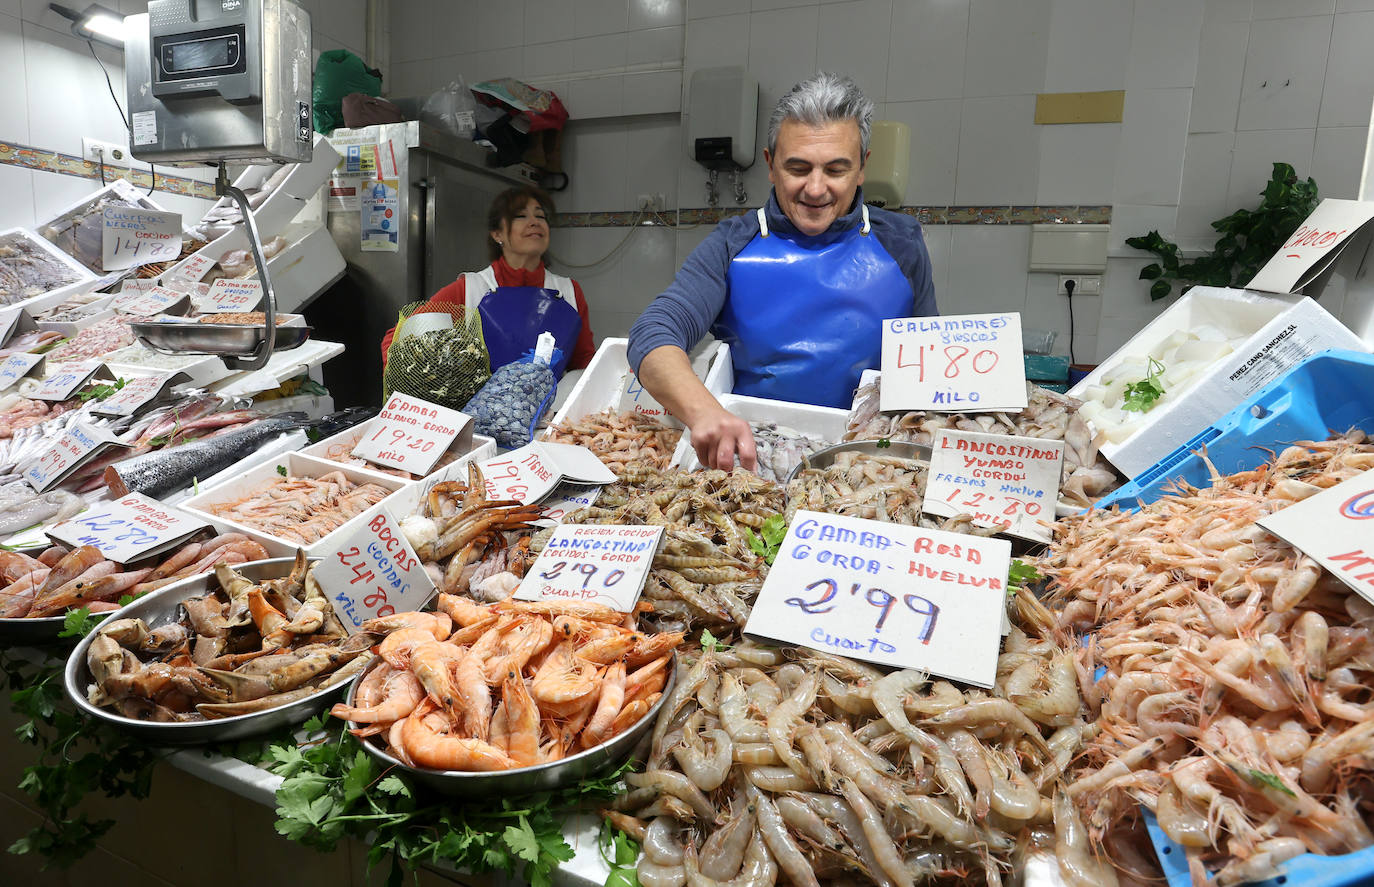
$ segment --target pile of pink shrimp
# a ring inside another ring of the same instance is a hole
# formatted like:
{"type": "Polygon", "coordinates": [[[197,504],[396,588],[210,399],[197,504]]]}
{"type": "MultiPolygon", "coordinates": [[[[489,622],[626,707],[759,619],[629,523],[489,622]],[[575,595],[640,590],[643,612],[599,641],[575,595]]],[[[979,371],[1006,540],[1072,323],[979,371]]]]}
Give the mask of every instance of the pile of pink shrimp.
{"type": "Polygon", "coordinates": [[[218,516],[301,545],[308,545],[320,540],[354,517],[387,497],[391,491],[375,483],[355,483],[340,471],[333,471],[319,477],[291,476],[276,478],[241,499],[207,504],[204,508],[218,516]]]}
{"type": "Polygon", "coordinates": [[[441,592],[436,613],[405,612],[363,623],[363,631],[387,634],[376,650],[382,660],[360,679],[351,704],[336,704],[330,713],[353,723],[355,736],[371,736],[406,765],[446,770],[485,771],[506,770],[546,763],[604,743],[642,720],[661,694],[681,633],[645,635],[632,629],[633,617],[597,604],[505,601],[487,606],[441,592]]]}
{"type": "Polygon", "coordinates": [[[34,557],[18,552],[0,551],[0,618],[36,618],[62,615],[72,608],[84,607],[93,612],[108,612],[119,609],[118,599],[126,595],[137,596],[183,578],[211,571],[218,562],[232,565],[268,558],[268,552],[258,543],[239,533],[217,535],[209,540],[188,542],[158,562],[128,570],[103,556],[99,550],[91,546],[82,546],[72,549],[56,544],[34,557]]]}
{"type": "Polygon", "coordinates": [[[583,446],[590,450],[617,475],[624,476],[632,467],[667,469],[683,431],[665,425],[653,417],[633,412],[608,411],[586,416],[579,420],[552,426],[548,437],[549,441],[583,446]]]}
{"type": "Polygon", "coordinates": [[[1041,567],[1056,583],[1050,597],[1059,628],[1077,652],[1074,665],[1098,733],[1074,767],[1067,791],[1079,807],[1093,841],[1113,860],[1115,841],[1139,827],[1136,801],[1153,811],[1165,833],[1185,848],[1196,884],[1215,871],[1217,887],[1274,877],[1286,860],[1303,853],[1342,854],[1374,843],[1364,812],[1374,797],[1374,607],[1307,556],[1263,530],[1255,520],[1374,467],[1374,446],[1354,432],[1328,441],[1298,443],[1252,471],[1213,477],[1210,489],[1180,488],[1135,512],[1094,511],[1058,522],[1053,546],[1041,567]]]}

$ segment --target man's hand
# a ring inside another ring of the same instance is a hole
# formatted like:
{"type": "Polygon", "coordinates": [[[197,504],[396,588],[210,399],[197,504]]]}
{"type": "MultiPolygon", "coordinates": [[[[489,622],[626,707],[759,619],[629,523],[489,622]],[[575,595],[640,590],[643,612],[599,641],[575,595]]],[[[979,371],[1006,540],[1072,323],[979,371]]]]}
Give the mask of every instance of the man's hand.
{"type": "Polygon", "coordinates": [[[685,351],[673,346],[662,346],[652,351],[642,360],[637,373],[640,382],[670,413],[680,419],[691,431],[691,442],[703,465],[729,471],[734,467],[736,453],[745,468],[752,471],[756,468],[756,451],[752,432],[748,423],[726,411],[695,375],[685,351]]]}
{"type": "Polygon", "coordinates": [[[736,453],[743,467],[751,471],[756,471],[756,452],[755,443],[749,423],[735,416],[717,405],[716,411],[708,413],[691,426],[691,443],[703,465],[728,471],[733,470],[736,453]]]}

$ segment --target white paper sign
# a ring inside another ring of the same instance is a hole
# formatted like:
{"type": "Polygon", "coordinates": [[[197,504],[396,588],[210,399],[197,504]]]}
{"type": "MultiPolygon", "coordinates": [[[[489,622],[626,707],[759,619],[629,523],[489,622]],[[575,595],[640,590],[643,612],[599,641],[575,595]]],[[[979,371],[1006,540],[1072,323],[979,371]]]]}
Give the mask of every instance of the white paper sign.
{"type": "Polygon", "coordinates": [[[112,416],[131,416],[157,399],[176,376],[177,372],[164,372],[152,375],[133,377],[125,380],[124,385],[108,397],[92,406],[92,411],[98,414],[112,416]]]}
{"type": "Polygon", "coordinates": [[[1266,292],[1289,293],[1301,288],[1338,256],[1340,250],[1355,232],[1374,218],[1374,202],[1338,199],[1324,199],[1248,284],[1245,288],[1266,292]]]}
{"type": "Polygon", "coordinates": [[[166,312],[178,311],[189,304],[189,295],[164,286],[154,286],[144,293],[130,294],[121,293],[110,305],[116,312],[139,317],[147,317],[166,312]]]}
{"type": "Polygon", "coordinates": [[[112,306],[120,301],[127,294],[128,298],[124,301],[131,301],[137,296],[149,291],[158,285],[157,279],[128,278],[122,282],[119,297],[111,301],[112,306]]]}
{"type": "Polygon", "coordinates": [[[399,469],[421,476],[428,474],[438,460],[462,433],[470,441],[473,418],[459,411],[400,394],[392,394],[378,415],[366,424],[362,435],[351,454],[377,464],[399,469]]]}
{"type": "Polygon", "coordinates": [[[1370,602],[1374,602],[1374,468],[1339,484],[1259,519],[1258,524],[1304,552],[1370,602]]]}
{"type": "MultiPolygon", "coordinates": [[[[89,380],[102,366],[102,361],[98,358],[88,360],[68,362],[56,365],[53,369],[53,374],[47,377],[40,388],[32,395],[34,398],[53,401],[64,401],[89,380]]],[[[112,378],[106,370],[102,375],[112,378]]]]}
{"type": "Polygon", "coordinates": [[[995,679],[1011,549],[1010,541],[800,510],[795,515],[744,629],[749,634],[896,667],[920,669],[990,689],[995,679]]]}
{"type": "Polygon", "coordinates": [[[166,275],[167,279],[166,284],[171,287],[188,289],[191,285],[200,281],[212,270],[217,261],[201,253],[197,253],[191,256],[166,275]]]}
{"type": "Polygon", "coordinates": [[[487,497],[492,500],[514,500],[524,503],[537,502],[564,478],[587,484],[607,484],[615,482],[616,476],[589,450],[581,446],[544,442],[535,442],[482,462],[478,466],[485,480],[487,497]]]}
{"type": "Polygon", "coordinates": [[[7,308],[0,311],[0,341],[7,344],[11,336],[18,331],[16,326],[23,312],[23,308],[7,308]]]}
{"type": "Polygon", "coordinates": [[[124,564],[165,552],[193,534],[210,526],[206,521],[138,494],[131,494],[114,501],[99,503],[76,517],[50,528],[46,533],[54,540],[73,547],[87,545],[97,547],[107,559],[124,564]]]}
{"type": "Polygon", "coordinates": [[[940,429],[934,437],[922,511],[943,516],[970,514],[976,526],[995,527],[1017,537],[1049,543],[1062,468],[1063,445],[1061,441],[940,429]]]}
{"type": "Polygon", "coordinates": [[[895,319],[883,321],[880,410],[931,410],[941,412],[968,412],[1021,411],[1027,404],[1020,318],[1018,313],[987,314],[895,319]]]}
{"type": "Polygon", "coordinates": [[[663,417],[668,415],[667,409],[655,399],[639,381],[635,373],[631,371],[625,374],[623,385],[623,392],[619,398],[616,409],[621,412],[633,412],[656,417],[663,417]]]}
{"type": "Polygon", "coordinates": [[[206,296],[198,296],[194,299],[197,309],[203,313],[226,312],[251,312],[256,310],[263,297],[263,284],[257,280],[219,279],[210,284],[206,296]]]}
{"type": "Polygon", "coordinates": [[[104,271],[120,270],[154,262],[174,260],[180,255],[182,242],[181,217],[179,213],[125,206],[110,206],[103,209],[102,228],[102,267],[104,271]]]}
{"type": "Polygon", "coordinates": [[[13,385],[20,379],[30,374],[44,359],[44,355],[25,353],[11,354],[0,362],[0,390],[4,390],[13,385]]]}
{"type": "Polygon", "coordinates": [[[349,634],[355,634],[366,620],[421,608],[435,592],[436,588],[394,519],[383,507],[371,520],[353,533],[334,551],[316,564],[314,576],[349,634]]]}
{"type": "Polygon", "coordinates": [[[535,523],[545,526],[557,525],[570,513],[579,509],[589,507],[594,504],[602,489],[602,485],[589,485],[573,483],[564,481],[552,490],[541,503],[543,510],[541,519],[535,523]]]}
{"type": "Polygon", "coordinates": [[[23,478],[37,491],[41,492],[54,485],[85,461],[112,445],[128,446],[103,429],[78,421],[45,453],[26,467],[22,473],[23,478]]]}
{"type": "Polygon", "coordinates": [[[602,604],[627,613],[634,609],[663,532],[663,526],[563,525],[556,528],[548,543],[528,570],[513,597],[524,600],[571,600],[602,604]]]}

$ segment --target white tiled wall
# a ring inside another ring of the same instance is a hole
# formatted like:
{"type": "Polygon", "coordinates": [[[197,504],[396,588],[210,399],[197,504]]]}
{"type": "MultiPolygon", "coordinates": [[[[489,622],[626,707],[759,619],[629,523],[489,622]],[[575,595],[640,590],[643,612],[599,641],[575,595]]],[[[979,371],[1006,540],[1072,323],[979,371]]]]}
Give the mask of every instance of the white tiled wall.
{"type": "MultiPolygon", "coordinates": [[[[69,21],[53,12],[40,0],[1,0],[0,5],[0,123],[0,139],[80,157],[83,137],[128,143],[124,125],[112,101],[102,73],[85,42],[72,35],[69,21]]],[[[100,183],[89,179],[0,165],[0,228],[35,225],[98,188],[100,183]]],[[[346,48],[361,56],[365,52],[366,0],[297,0],[312,16],[314,51],[346,48]]],[[[188,223],[198,220],[212,201],[158,191],[151,198],[167,209],[181,212],[188,223]]],[[[108,73],[121,106],[125,104],[123,52],[96,42],[95,51],[108,73]]],[[[106,5],[129,15],[146,11],[147,0],[107,0],[106,5]]],[[[173,174],[209,181],[214,173],[198,169],[176,169],[173,174]]],[[[135,162],[136,167],[147,170],[147,165],[135,162]]]]}
{"type": "MultiPolygon", "coordinates": [[[[1136,275],[1149,258],[1124,246],[1124,239],[1156,229],[1193,249],[1212,244],[1210,221],[1255,202],[1274,160],[1290,162],[1331,197],[1356,196],[1374,85],[1374,0],[610,0],[449,0],[389,0],[390,94],[423,95],[461,74],[470,81],[507,75],[556,89],[573,115],[566,131],[565,163],[572,185],[556,199],[566,211],[624,210],[642,193],[665,193],[669,208],[704,206],[704,172],[689,159],[675,97],[694,69],[725,64],[744,64],[761,82],[759,145],[772,102],[793,82],[820,67],[852,74],[878,106],[878,117],[906,122],[912,130],[907,204],[1112,204],[1111,252],[1102,296],[1075,298],[1076,353],[1080,361],[1108,355],[1160,309],[1136,275]],[[1036,92],[1127,90],[1122,124],[1036,127],[1032,117],[1036,92]]],[[[1059,351],[1067,349],[1068,311],[1054,276],[1025,271],[1029,231],[1021,226],[952,226],[927,229],[939,301],[944,312],[1022,308],[1039,324],[1060,329],[1059,351]]],[[[585,285],[598,335],[620,335],[709,229],[640,231],[605,263],[573,272],[585,285]]],[[[553,251],[568,263],[587,264],[613,251],[627,230],[558,230],[553,251]]],[[[767,173],[760,161],[744,175],[752,206],[767,195],[767,173]]]]}

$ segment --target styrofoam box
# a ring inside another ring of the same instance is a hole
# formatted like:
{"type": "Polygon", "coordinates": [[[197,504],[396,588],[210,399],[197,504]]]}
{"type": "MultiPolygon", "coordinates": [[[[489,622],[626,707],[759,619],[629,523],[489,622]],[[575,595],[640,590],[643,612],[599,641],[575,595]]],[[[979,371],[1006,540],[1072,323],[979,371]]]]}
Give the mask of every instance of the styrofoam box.
{"type": "Polygon", "coordinates": [[[1169,397],[1147,413],[1143,426],[1121,443],[1104,443],[1099,451],[1129,478],[1144,472],[1190,438],[1302,360],[1320,351],[1336,348],[1369,352],[1369,347],[1312,299],[1295,295],[1271,295],[1224,288],[1194,287],[1068,392],[1077,397],[1125,359],[1142,357],[1174,332],[1209,325],[1237,331],[1234,350],[1197,375],[1187,388],[1169,393],[1169,397]]]}
{"type": "Polygon", "coordinates": [[[213,390],[217,393],[228,396],[251,396],[274,389],[287,380],[310,368],[317,366],[342,353],[345,349],[344,344],[315,339],[309,339],[296,349],[275,351],[264,368],[254,371],[239,371],[214,385],[213,390]]]}
{"type": "MultiPolygon", "coordinates": [[[[631,370],[627,360],[628,339],[624,338],[607,338],[603,342],[566,400],[554,416],[551,424],[580,419],[587,415],[616,407],[625,391],[631,370]]],[[[707,389],[716,396],[728,393],[733,385],[733,374],[728,345],[722,342],[714,342],[693,361],[693,367],[707,389]]],[[[673,417],[664,417],[665,423],[675,427],[682,427],[673,417]]]]}
{"type": "MultiPolygon", "coordinates": [[[[303,448],[301,452],[312,457],[340,465],[349,464],[338,460],[350,458],[350,453],[361,439],[369,423],[365,422],[303,448]]],[[[475,458],[480,461],[495,455],[497,450],[494,439],[478,434],[472,434],[472,448],[455,462],[461,461],[465,464],[475,458]]],[[[386,474],[364,466],[349,466],[379,474],[386,474]]],[[[450,467],[446,465],[431,473],[431,476],[450,467]]],[[[424,479],[420,479],[406,483],[420,483],[424,479]]]]}
{"type": "Polygon", "coordinates": [[[72,282],[45,292],[12,302],[0,307],[11,308],[21,307],[33,310],[41,310],[60,303],[70,294],[88,289],[90,284],[97,279],[86,267],[60,250],[44,238],[29,230],[22,228],[12,228],[0,232],[0,241],[12,237],[19,237],[31,242],[35,247],[53,258],[60,264],[72,272],[72,282]]]}
{"type": "MultiPolygon", "coordinates": [[[[279,311],[299,311],[345,273],[347,264],[327,228],[319,224],[292,223],[282,231],[289,244],[267,263],[279,311]]],[[[256,270],[251,277],[256,280],[256,270]]]]}
{"type": "MultiPolygon", "coordinates": [[[[725,394],[717,396],[721,406],[736,416],[750,422],[773,422],[780,426],[822,438],[830,443],[839,443],[847,427],[848,410],[759,398],[743,395],[725,394]]],[[[690,442],[690,430],[686,430],[680,440],[670,465],[691,471],[699,469],[701,465],[690,442]]]]}
{"type": "MultiPolygon", "coordinates": [[[[117,178],[92,193],[71,204],[66,206],[36,227],[36,231],[40,232],[45,228],[61,222],[69,222],[71,217],[78,215],[85,216],[90,209],[103,198],[111,195],[120,199],[128,206],[161,211],[165,211],[163,207],[123,178],[117,178]]],[[[101,274],[102,267],[89,268],[94,274],[101,274]]],[[[76,256],[62,251],[84,266],[76,256]]],[[[62,228],[69,228],[70,224],[63,224],[62,228]]],[[[61,246],[53,245],[60,250],[61,246]]]]}
{"type": "MultiPolygon", "coordinates": [[[[270,482],[282,479],[277,466],[285,466],[289,476],[319,477],[337,470],[354,483],[374,483],[394,493],[407,484],[399,478],[363,471],[297,453],[288,453],[280,458],[262,462],[229,481],[185,500],[180,507],[210,522],[223,532],[241,532],[262,543],[272,557],[285,557],[295,553],[298,544],[213,514],[206,506],[235,501],[267,487],[270,482]]],[[[327,554],[338,541],[352,532],[367,519],[370,509],[346,521],[340,528],[305,548],[307,553],[315,557],[327,554]]]]}
{"type": "MultiPolygon", "coordinates": [[[[54,321],[36,320],[35,325],[42,330],[59,332],[65,337],[72,337],[88,327],[92,326],[116,315],[113,309],[96,307],[97,309],[85,315],[80,319],[75,321],[54,321]]],[[[100,300],[102,304],[109,300],[100,300]]]]}

